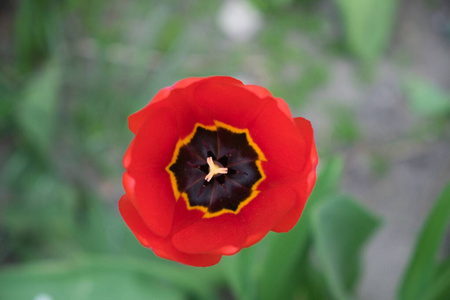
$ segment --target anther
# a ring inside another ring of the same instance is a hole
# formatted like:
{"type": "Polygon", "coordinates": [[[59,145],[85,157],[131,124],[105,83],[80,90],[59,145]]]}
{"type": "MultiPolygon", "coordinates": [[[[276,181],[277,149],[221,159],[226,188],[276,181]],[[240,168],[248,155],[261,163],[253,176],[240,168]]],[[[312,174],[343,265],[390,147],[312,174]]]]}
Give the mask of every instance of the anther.
{"type": "Polygon", "coordinates": [[[219,165],[215,164],[211,156],[207,158],[207,163],[209,167],[209,173],[206,175],[205,180],[209,182],[215,175],[222,174],[227,174],[228,172],[228,168],[224,168],[219,165]]]}

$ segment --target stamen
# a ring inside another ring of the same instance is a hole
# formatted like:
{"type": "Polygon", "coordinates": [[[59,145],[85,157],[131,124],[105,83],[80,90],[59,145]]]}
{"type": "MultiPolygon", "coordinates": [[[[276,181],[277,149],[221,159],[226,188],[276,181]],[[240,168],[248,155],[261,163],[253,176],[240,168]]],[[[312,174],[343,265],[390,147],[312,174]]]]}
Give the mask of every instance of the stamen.
{"type": "Polygon", "coordinates": [[[209,173],[206,175],[205,180],[209,182],[215,175],[220,174],[227,174],[228,172],[228,168],[224,168],[214,163],[212,157],[208,157],[207,159],[207,163],[209,167],[209,173]]]}

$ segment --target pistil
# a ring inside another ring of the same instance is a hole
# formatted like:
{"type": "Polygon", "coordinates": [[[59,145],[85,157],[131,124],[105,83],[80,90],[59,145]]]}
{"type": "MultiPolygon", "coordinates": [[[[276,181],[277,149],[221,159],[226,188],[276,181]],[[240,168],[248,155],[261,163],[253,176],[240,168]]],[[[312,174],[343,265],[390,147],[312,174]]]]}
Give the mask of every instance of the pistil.
{"type": "Polygon", "coordinates": [[[209,173],[206,175],[205,180],[209,182],[215,176],[221,174],[227,174],[228,172],[228,168],[225,168],[220,165],[214,163],[212,157],[208,157],[207,160],[206,160],[209,167],[209,173]]]}

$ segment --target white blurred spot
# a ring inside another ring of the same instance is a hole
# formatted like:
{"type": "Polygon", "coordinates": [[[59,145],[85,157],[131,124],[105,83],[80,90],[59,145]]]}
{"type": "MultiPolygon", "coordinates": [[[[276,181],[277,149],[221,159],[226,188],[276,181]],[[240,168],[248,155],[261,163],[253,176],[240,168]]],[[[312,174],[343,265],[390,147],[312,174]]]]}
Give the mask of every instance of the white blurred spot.
{"type": "Polygon", "coordinates": [[[37,294],[33,299],[34,300],[53,300],[53,299],[50,295],[43,293],[39,293],[41,294],[37,294]]]}
{"type": "Polygon", "coordinates": [[[251,4],[244,0],[229,0],[224,2],[219,12],[218,20],[219,26],[228,37],[232,40],[239,42],[249,41],[262,27],[262,17],[258,10],[254,8],[251,4]]]}

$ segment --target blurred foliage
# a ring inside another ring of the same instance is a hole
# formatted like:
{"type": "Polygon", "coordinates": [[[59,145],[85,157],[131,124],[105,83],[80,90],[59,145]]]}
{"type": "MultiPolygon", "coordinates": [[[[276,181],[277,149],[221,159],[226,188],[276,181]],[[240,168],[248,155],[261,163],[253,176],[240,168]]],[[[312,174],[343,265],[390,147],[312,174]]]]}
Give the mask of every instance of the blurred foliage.
{"type": "Polygon", "coordinates": [[[273,12],[274,10],[285,9],[289,9],[293,7],[294,6],[300,5],[304,7],[312,6],[315,2],[319,2],[316,0],[252,0],[252,3],[257,7],[263,11],[268,12],[273,12]]]}
{"type": "Polygon", "coordinates": [[[332,132],[332,137],[337,140],[334,143],[342,145],[349,145],[353,144],[358,140],[360,136],[360,132],[357,123],[355,113],[352,109],[347,107],[341,106],[337,106],[330,111],[330,117],[333,121],[332,132]]]}
{"type": "MultiPolygon", "coordinates": [[[[2,24],[8,30],[0,32],[0,264],[0,299],[163,299],[353,299],[362,268],[360,262],[364,247],[380,224],[379,218],[339,190],[344,161],[331,155],[321,155],[321,170],[316,187],[297,226],[287,234],[269,234],[262,242],[231,257],[224,257],[220,264],[211,268],[197,269],[159,259],[139,245],[118,214],[117,202],[122,192],[120,178],[122,171],[121,160],[132,134],[127,130],[127,116],[145,105],[157,91],[183,77],[219,74],[235,76],[262,84],[297,108],[308,103],[312,95],[329,81],[329,63],[323,54],[337,55],[334,45],[343,43],[350,56],[355,57],[361,65],[373,67],[388,45],[396,15],[397,1],[307,0],[251,0],[266,20],[254,40],[247,43],[230,43],[215,23],[220,1],[131,1],[23,0],[1,2],[2,24]],[[331,5],[338,13],[338,21],[321,10],[323,5],[331,5]],[[304,40],[320,41],[316,49],[304,40]],[[341,32],[334,36],[336,25],[341,32]]],[[[399,291],[399,299],[448,299],[450,261],[436,262],[435,258],[448,218],[448,187],[425,224],[399,291]]],[[[405,92],[412,110],[429,117],[447,118],[449,110],[448,93],[424,81],[406,81],[405,92]]],[[[355,143],[362,136],[352,109],[332,107],[333,149],[355,143]]]]}
{"type": "Polygon", "coordinates": [[[35,147],[42,153],[48,152],[53,145],[53,139],[56,128],[55,123],[56,109],[58,98],[58,90],[61,85],[61,67],[60,62],[49,62],[48,65],[42,67],[42,70],[38,70],[35,75],[30,78],[24,89],[21,102],[16,107],[16,119],[24,137],[26,138],[30,145],[35,147]]]}
{"type": "Polygon", "coordinates": [[[347,198],[339,198],[322,206],[313,213],[313,227],[316,243],[318,258],[323,265],[327,282],[330,288],[331,294],[335,299],[348,299],[354,294],[355,284],[359,276],[359,255],[362,247],[377,226],[378,222],[377,218],[354,202],[347,198]]]}
{"type": "Polygon", "coordinates": [[[398,0],[368,0],[364,1],[356,0],[334,0],[340,11],[343,26],[346,39],[347,46],[352,53],[365,63],[370,65],[376,63],[377,59],[386,48],[390,38],[395,19],[398,0]]]}
{"type": "Polygon", "coordinates": [[[424,80],[416,79],[411,79],[405,82],[405,92],[411,108],[415,112],[424,116],[435,117],[445,117],[450,115],[450,93],[443,90],[424,80]]]}
{"type": "Polygon", "coordinates": [[[212,272],[207,272],[208,276],[200,269],[189,269],[190,276],[186,276],[186,268],[179,268],[172,265],[156,262],[150,263],[140,260],[122,257],[98,257],[93,256],[86,258],[81,258],[68,262],[50,262],[30,264],[0,274],[0,296],[4,299],[33,299],[37,295],[45,295],[54,299],[154,299],[214,299],[214,280],[212,272]],[[205,281],[212,285],[205,286],[205,281]]]}
{"type": "Polygon", "coordinates": [[[433,209],[425,222],[421,232],[417,240],[415,248],[399,289],[398,298],[402,300],[427,299],[447,299],[450,295],[450,281],[449,277],[450,271],[450,267],[448,259],[443,262],[438,262],[437,258],[441,243],[450,222],[450,183],[444,189],[441,195],[437,200],[433,209]]]}

